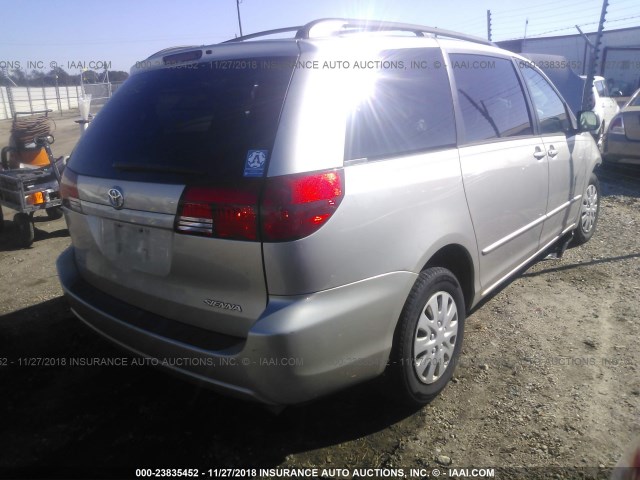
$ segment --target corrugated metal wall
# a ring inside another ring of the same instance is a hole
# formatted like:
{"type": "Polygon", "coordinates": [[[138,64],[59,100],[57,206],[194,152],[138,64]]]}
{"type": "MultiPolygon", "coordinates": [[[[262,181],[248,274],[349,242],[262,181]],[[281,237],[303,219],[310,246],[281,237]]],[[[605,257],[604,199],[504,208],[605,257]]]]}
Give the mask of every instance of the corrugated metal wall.
{"type": "MultiPolygon", "coordinates": [[[[82,95],[82,86],[59,86],[57,87],[0,87],[0,120],[13,118],[13,112],[26,112],[42,110],[64,111],[78,108],[78,97],[82,95]]],[[[122,82],[108,84],[84,84],[85,92],[92,94],[92,111],[103,105],[122,82]]]]}
{"type": "MultiPolygon", "coordinates": [[[[605,30],[602,37],[599,61],[596,67],[596,74],[604,76],[610,84],[624,89],[626,95],[640,87],[640,26],[617,30],[605,30]]],[[[583,36],[577,34],[564,36],[536,38],[530,38],[518,41],[504,42],[506,47],[519,52],[552,54],[566,57],[574,71],[579,74],[586,74],[590,48],[583,36]]],[[[595,43],[596,33],[585,34],[593,44],[595,43]]]]}
{"type": "Polygon", "coordinates": [[[0,87],[0,119],[9,119],[13,117],[13,112],[27,112],[41,110],[63,111],[78,108],[78,98],[81,94],[81,88],[78,86],[62,86],[58,87],[0,87]]]}

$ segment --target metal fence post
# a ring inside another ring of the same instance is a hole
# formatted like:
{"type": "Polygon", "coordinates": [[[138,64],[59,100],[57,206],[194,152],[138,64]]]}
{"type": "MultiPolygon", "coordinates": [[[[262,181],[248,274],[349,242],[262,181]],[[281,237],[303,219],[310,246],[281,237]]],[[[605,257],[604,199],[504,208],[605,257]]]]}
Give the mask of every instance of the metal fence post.
{"type": "Polygon", "coordinates": [[[29,110],[32,111],[33,111],[32,99],[31,96],[30,88],[27,84],[27,93],[29,105],[29,110]]]}
{"type": "Polygon", "coordinates": [[[13,87],[9,86],[8,88],[7,86],[7,93],[9,105],[9,107],[11,114],[11,118],[15,118],[15,106],[13,94],[13,87]]]}
{"type": "Polygon", "coordinates": [[[48,110],[47,98],[46,91],[44,84],[43,84],[42,88],[43,94],[43,98],[45,106],[45,110],[48,110]]]}
{"type": "Polygon", "coordinates": [[[1,100],[4,112],[4,116],[8,119],[11,118],[10,113],[7,109],[8,98],[6,99],[5,100],[4,88],[6,87],[0,87],[0,92],[1,100]]]}
{"type": "Polygon", "coordinates": [[[62,106],[61,102],[60,93],[58,82],[58,77],[56,74],[55,79],[55,91],[58,109],[60,113],[60,116],[62,116],[62,106]]]}

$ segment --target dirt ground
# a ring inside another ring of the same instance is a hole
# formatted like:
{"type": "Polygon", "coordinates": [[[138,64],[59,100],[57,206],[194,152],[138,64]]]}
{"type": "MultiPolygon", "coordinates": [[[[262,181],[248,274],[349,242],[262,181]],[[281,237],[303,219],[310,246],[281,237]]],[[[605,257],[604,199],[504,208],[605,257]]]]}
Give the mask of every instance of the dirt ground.
{"type": "MultiPolygon", "coordinates": [[[[640,171],[608,168],[600,173],[604,195],[597,233],[588,245],[568,250],[562,259],[538,261],[472,313],[467,321],[464,351],[453,381],[435,401],[418,411],[403,410],[382,397],[375,382],[273,415],[259,406],[222,397],[180,381],[149,367],[68,367],[69,358],[129,357],[74,319],[62,297],[54,265],[56,257],[70,242],[64,220],[49,221],[45,214],[37,218],[35,243],[31,249],[18,249],[13,242],[11,212],[5,209],[5,230],[0,240],[0,478],[134,478],[136,469],[191,468],[206,477],[253,476],[252,471],[210,471],[223,468],[258,469],[315,468],[332,478],[352,478],[356,469],[369,478],[418,478],[459,476],[459,468],[496,468],[495,478],[609,478],[611,469],[629,446],[640,438],[640,207],[640,171]]],[[[259,477],[292,478],[276,470],[264,473],[259,477]]],[[[53,152],[63,156],[62,139],[53,152]]]]}

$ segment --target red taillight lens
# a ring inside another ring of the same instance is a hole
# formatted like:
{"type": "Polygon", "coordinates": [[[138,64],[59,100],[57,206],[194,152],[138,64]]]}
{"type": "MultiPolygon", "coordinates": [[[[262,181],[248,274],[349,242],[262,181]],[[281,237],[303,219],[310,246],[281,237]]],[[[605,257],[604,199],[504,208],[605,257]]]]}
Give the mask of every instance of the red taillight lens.
{"type": "Polygon", "coordinates": [[[240,189],[228,187],[187,187],[183,194],[176,222],[176,231],[189,234],[240,240],[258,240],[257,231],[257,216],[258,194],[257,188],[240,189]]]}
{"type": "Polygon", "coordinates": [[[63,206],[75,211],[82,212],[77,183],[78,181],[78,175],[69,168],[65,168],[61,179],[60,188],[60,195],[62,199],[63,206]]]}
{"type": "Polygon", "coordinates": [[[343,174],[341,170],[300,175],[291,175],[267,178],[264,196],[261,205],[262,227],[262,241],[289,241],[299,239],[312,234],[328,221],[340,204],[344,195],[344,187],[343,174]]]}
{"type": "Polygon", "coordinates": [[[344,195],[344,183],[342,169],[310,174],[281,176],[264,179],[263,201],[259,201],[262,179],[245,179],[249,183],[232,187],[187,187],[183,193],[178,212],[175,228],[179,233],[228,239],[273,242],[290,241],[299,239],[312,234],[328,221],[340,204],[344,195]],[[261,231],[258,235],[258,212],[260,212],[261,231]]]}

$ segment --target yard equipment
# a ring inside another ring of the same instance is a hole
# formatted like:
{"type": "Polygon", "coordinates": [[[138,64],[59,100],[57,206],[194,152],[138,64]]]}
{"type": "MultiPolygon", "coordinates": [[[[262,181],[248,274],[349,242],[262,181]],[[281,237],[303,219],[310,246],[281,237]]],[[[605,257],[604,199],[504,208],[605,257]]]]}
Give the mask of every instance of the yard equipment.
{"type": "MultiPolygon", "coordinates": [[[[50,120],[46,115],[51,110],[15,114],[9,146],[2,149],[0,158],[2,167],[0,171],[0,204],[16,211],[13,221],[17,228],[20,245],[25,248],[32,245],[34,238],[33,216],[36,211],[44,209],[51,220],[62,217],[60,190],[61,170],[65,167],[62,160],[55,161],[50,146],[55,140],[50,130],[50,120]],[[18,118],[18,115],[31,115],[32,118],[18,118]],[[34,116],[41,113],[45,115],[34,116]]],[[[0,208],[0,232],[3,227],[3,214],[0,208]]]]}

